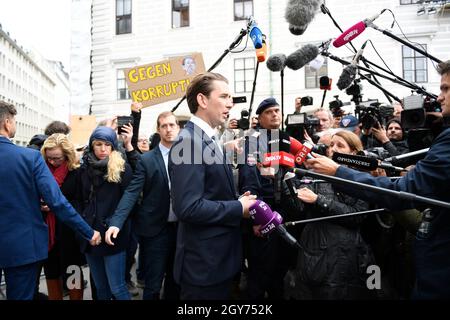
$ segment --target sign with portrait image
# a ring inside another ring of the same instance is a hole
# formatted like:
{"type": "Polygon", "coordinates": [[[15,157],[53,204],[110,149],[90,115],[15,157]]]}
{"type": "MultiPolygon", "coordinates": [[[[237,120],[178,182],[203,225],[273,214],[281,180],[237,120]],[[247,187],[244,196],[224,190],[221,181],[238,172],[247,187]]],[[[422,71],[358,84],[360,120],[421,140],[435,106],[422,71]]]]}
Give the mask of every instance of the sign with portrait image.
{"type": "Polygon", "coordinates": [[[176,57],[153,63],[126,69],[124,70],[127,83],[131,98],[135,102],[141,102],[144,107],[152,106],[164,102],[183,97],[185,95],[187,86],[194,77],[199,74],[205,72],[205,68],[203,58],[201,53],[193,53],[187,55],[176,57]]]}

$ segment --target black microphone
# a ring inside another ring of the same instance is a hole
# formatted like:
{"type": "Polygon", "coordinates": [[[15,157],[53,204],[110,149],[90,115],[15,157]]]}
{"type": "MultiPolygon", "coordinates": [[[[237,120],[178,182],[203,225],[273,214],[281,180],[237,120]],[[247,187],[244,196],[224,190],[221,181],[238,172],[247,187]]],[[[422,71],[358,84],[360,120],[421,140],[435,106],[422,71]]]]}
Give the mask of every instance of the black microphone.
{"type": "Polygon", "coordinates": [[[359,169],[363,170],[370,171],[380,168],[390,170],[400,171],[404,171],[404,168],[394,166],[385,162],[379,163],[377,158],[362,155],[344,154],[336,152],[332,156],[333,161],[338,163],[343,164],[359,169]]]}
{"type": "Polygon", "coordinates": [[[273,72],[277,72],[280,71],[284,69],[286,65],[286,59],[287,59],[285,54],[274,54],[269,57],[266,63],[267,68],[271,71],[273,72]]]}
{"type": "Polygon", "coordinates": [[[357,65],[361,57],[365,47],[368,41],[365,41],[364,43],[354,57],[351,63],[345,67],[339,78],[339,79],[337,83],[337,87],[341,90],[345,89],[345,88],[349,87],[354,80],[356,76],[357,72],[357,65]]]}
{"type": "Polygon", "coordinates": [[[308,44],[303,47],[297,50],[292,53],[287,57],[286,64],[290,69],[297,70],[301,68],[316,58],[319,54],[319,50],[317,46],[309,44],[308,44]]]}
{"type": "Polygon", "coordinates": [[[313,19],[318,9],[321,2],[320,0],[289,0],[286,7],[285,14],[286,21],[290,24],[289,29],[294,35],[299,35],[303,34],[309,24],[313,19]]]}

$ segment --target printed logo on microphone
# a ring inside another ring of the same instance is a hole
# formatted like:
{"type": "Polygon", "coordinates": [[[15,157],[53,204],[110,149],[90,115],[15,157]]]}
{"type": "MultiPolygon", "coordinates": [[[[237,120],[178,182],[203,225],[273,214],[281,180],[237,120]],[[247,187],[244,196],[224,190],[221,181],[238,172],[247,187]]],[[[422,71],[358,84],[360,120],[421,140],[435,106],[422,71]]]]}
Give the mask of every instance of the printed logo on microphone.
{"type": "Polygon", "coordinates": [[[354,30],[349,33],[343,38],[346,42],[349,41],[353,36],[357,37],[355,36],[358,35],[358,30],[356,29],[354,30]]]}

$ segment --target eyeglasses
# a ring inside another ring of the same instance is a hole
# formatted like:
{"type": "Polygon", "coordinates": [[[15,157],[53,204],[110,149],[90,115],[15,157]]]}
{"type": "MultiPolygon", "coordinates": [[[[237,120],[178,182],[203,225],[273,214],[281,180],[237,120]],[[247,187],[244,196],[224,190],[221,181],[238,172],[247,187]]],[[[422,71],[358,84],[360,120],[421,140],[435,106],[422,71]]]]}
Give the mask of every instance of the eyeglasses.
{"type": "Polygon", "coordinates": [[[64,160],[65,156],[62,156],[58,157],[47,157],[47,161],[60,161],[64,160]]]}

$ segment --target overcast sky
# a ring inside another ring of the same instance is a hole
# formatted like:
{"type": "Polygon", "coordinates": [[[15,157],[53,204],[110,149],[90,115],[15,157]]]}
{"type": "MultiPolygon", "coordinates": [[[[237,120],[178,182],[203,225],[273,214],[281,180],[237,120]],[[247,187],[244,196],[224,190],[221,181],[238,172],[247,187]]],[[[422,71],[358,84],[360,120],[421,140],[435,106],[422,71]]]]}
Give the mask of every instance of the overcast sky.
{"type": "Polygon", "coordinates": [[[27,49],[35,48],[42,55],[46,58],[63,62],[66,71],[69,71],[70,53],[70,23],[71,19],[70,10],[71,0],[0,0],[0,22],[4,31],[8,31],[12,39],[16,39],[18,44],[27,49]]]}

